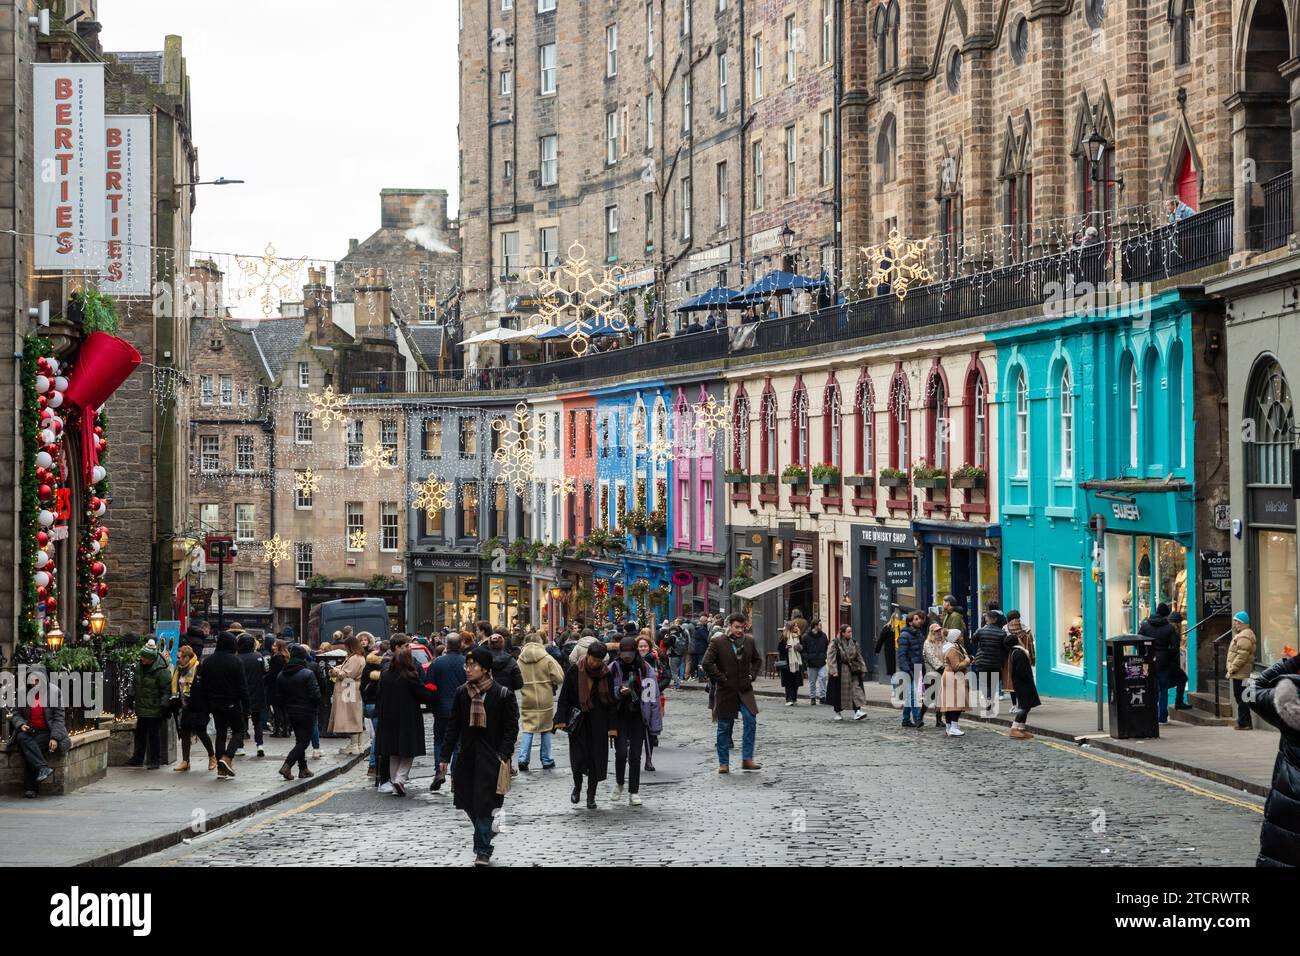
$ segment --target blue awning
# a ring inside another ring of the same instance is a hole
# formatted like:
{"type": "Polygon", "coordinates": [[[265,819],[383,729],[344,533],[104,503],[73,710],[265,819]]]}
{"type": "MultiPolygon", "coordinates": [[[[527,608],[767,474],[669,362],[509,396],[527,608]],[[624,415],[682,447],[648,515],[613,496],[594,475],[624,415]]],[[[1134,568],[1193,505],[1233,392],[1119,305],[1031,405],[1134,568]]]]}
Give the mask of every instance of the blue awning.
{"type": "Polygon", "coordinates": [[[735,291],[721,287],[715,287],[687,301],[675,309],[676,312],[703,311],[718,308],[725,308],[736,300],[742,294],[735,291]]]}
{"type": "Polygon", "coordinates": [[[812,289],[826,287],[828,284],[825,278],[813,279],[795,274],[781,271],[774,271],[767,274],[740,292],[737,297],[750,300],[769,295],[785,293],[799,289],[812,289]]]}
{"type": "MultiPolygon", "coordinates": [[[[539,341],[547,341],[570,338],[576,331],[576,322],[571,322],[550,329],[536,336],[539,341]]],[[[626,334],[626,330],[619,330],[607,324],[594,326],[586,332],[588,338],[607,337],[614,337],[626,334]]]]}

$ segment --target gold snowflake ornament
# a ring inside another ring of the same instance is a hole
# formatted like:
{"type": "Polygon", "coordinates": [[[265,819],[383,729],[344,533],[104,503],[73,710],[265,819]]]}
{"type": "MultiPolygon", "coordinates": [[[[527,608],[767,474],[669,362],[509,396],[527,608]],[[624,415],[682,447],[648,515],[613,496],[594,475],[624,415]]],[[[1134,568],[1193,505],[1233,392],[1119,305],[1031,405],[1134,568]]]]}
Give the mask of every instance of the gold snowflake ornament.
{"type": "Polygon", "coordinates": [[[282,539],[278,531],[272,538],[262,543],[262,552],[263,559],[277,569],[281,562],[288,559],[292,545],[292,541],[282,539]]]}
{"type": "Polygon", "coordinates": [[[535,460],[529,444],[529,415],[527,403],[519,402],[514,409],[513,424],[505,419],[494,419],[491,427],[501,435],[500,443],[493,455],[493,460],[500,465],[499,480],[513,484],[516,494],[521,495],[525,493],[535,474],[535,460]]]}
{"type": "Polygon", "coordinates": [[[867,246],[861,250],[870,265],[871,271],[865,281],[874,294],[878,294],[883,285],[901,301],[905,299],[910,286],[933,282],[936,278],[924,263],[924,256],[930,241],[929,236],[918,240],[903,239],[896,229],[891,229],[887,241],[879,246],[867,246]]]}
{"type": "Polygon", "coordinates": [[[363,468],[370,468],[375,475],[379,475],[381,469],[391,469],[395,467],[396,449],[376,444],[363,449],[363,468]]]}
{"type": "Polygon", "coordinates": [[[576,479],[572,476],[565,476],[561,478],[554,478],[550,480],[550,484],[551,494],[565,497],[576,493],[576,479]]]}
{"type": "Polygon", "coordinates": [[[312,419],[320,421],[323,430],[328,431],[332,422],[344,420],[344,411],[350,403],[351,396],[338,394],[334,391],[332,386],[327,386],[323,393],[309,394],[308,398],[313,406],[309,414],[312,419]]]}
{"type": "Polygon", "coordinates": [[[709,442],[713,443],[719,430],[728,430],[731,426],[730,417],[725,407],[720,405],[711,394],[706,401],[695,403],[692,407],[696,424],[706,432],[709,442]]]}
{"type": "Polygon", "coordinates": [[[449,487],[448,483],[431,474],[424,482],[414,482],[411,487],[414,505],[416,509],[425,511],[427,516],[432,520],[436,513],[447,508],[449,487]]]}
{"type": "Polygon", "coordinates": [[[298,273],[306,261],[305,257],[292,260],[276,257],[274,246],[269,243],[261,257],[234,256],[248,286],[242,298],[258,297],[264,317],[269,318],[281,300],[292,295],[299,289],[298,273]]]}
{"type": "Polygon", "coordinates": [[[296,473],[294,479],[295,490],[304,496],[312,496],[319,488],[321,479],[319,475],[315,474],[310,468],[302,472],[296,473]]]}
{"type": "Polygon", "coordinates": [[[367,536],[364,529],[355,529],[349,533],[348,542],[348,546],[350,550],[359,551],[365,549],[367,536]]]}
{"type": "Polygon", "coordinates": [[[656,435],[647,446],[647,452],[655,465],[665,464],[671,459],[673,450],[672,444],[664,435],[656,435]]]}
{"type": "Polygon", "coordinates": [[[538,313],[543,322],[564,329],[575,355],[585,354],[590,346],[591,334],[599,325],[607,325],[615,331],[624,332],[628,330],[627,317],[615,301],[624,272],[620,267],[604,268],[599,271],[587,260],[585,246],[576,241],[570,245],[566,259],[554,271],[532,266],[526,275],[527,281],[533,286],[539,301],[538,313]]]}

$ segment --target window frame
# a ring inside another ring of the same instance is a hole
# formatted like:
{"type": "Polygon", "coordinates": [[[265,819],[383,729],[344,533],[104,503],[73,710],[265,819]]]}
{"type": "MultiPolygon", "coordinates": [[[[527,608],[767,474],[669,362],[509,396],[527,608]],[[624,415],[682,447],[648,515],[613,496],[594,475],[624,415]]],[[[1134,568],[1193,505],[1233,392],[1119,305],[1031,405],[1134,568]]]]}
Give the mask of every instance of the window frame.
{"type": "Polygon", "coordinates": [[[558,54],[556,42],[538,45],[538,67],[539,71],[538,84],[539,96],[549,96],[556,95],[558,88],[558,54]],[[548,50],[550,58],[550,67],[546,65],[548,50]]]}

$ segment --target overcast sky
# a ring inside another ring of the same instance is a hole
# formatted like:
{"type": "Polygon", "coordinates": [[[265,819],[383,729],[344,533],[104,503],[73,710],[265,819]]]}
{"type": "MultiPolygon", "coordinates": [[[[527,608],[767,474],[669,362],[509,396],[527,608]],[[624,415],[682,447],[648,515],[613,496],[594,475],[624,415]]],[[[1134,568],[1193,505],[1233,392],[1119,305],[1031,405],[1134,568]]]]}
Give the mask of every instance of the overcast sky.
{"type": "Polygon", "coordinates": [[[190,76],[194,131],[202,179],[242,178],[247,184],[199,187],[192,242],[194,250],[259,254],[270,241],[280,254],[333,260],[345,254],[349,237],[364,239],[379,227],[379,190],[385,187],[446,188],[453,216],[457,205],[457,21],[455,0],[416,0],[410,3],[364,4],[334,0],[226,0],[214,4],[174,0],[100,0],[101,38],[105,51],[162,50],[165,35],[180,34],[190,76]]]}

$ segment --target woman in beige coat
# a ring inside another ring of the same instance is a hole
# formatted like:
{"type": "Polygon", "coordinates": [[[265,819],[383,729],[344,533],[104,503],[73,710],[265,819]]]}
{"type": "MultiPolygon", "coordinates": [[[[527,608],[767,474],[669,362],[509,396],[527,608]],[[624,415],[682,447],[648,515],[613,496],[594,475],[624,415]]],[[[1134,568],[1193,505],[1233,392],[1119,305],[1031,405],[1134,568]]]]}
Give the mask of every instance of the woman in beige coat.
{"type": "Polygon", "coordinates": [[[950,736],[961,736],[965,734],[957,725],[961,713],[969,709],[969,690],[966,676],[970,665],[970,660],[961,643],[961,632],[956,629],[950,629],[942,650],[944,663],[940,687],[940,701],[939,706],[947,725],[946,733],[950,736]]]}
{"type": "Polygon", "coordinates": [[[540,735],[541,764],[543,770],[553,769],[555,765],[551,751],[554,714],[554,693],[564,682],[564,672],[552,655],[546,651],[539,634],[533,632],[528,635],[517,662],[523,678],[518,766],[520,771],[526,772],[529,765],[534,735],[540,735]]]}
{"type": "Polygon", "coordinates": [[[360,692],[360,680],[366,664],[361,638],[348,634],[343,641],[348,653],[346,659],[329,673],[333,686],[328,733],[349,735],[349,744],[340,751],[346,754],[361,753],[361,739],[364,728],[362,696],[360,692]]]}
{"type": "Polygon", "coordinates": [[[1237,703],[1237,730],[1248,730],[1252,729],[1249,705],[1243,698],[1242,691],[1245,684],[1250,678],[1254,667],[1257,639],[1249,624],[1249,617],[1246,611],[1240,611],[1235,614],[1231,623],[1233,635],[1227,654],[1227,676],[1230,680],[1234,698],[1237,703]]]}

